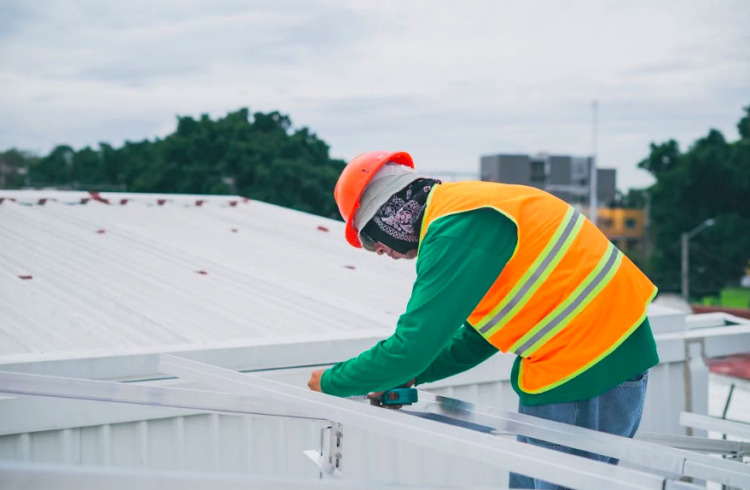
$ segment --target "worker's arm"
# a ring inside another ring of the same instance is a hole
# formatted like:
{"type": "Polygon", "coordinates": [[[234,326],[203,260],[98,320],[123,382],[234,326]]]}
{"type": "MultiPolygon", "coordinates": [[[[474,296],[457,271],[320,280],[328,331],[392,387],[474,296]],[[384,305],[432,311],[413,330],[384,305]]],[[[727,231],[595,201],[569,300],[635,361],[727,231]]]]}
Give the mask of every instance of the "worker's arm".
{"type": "Polygon", "coordinates": [[[499,351],[485,339],[484,339],[479,332],[466,322],[454,335],[451,340],[426,370],[416,377],[415,385],[443,379],[470,369],[481,363],[499,351]]]}
{"type": "Polygon", "coordinates": [[[471,362],[467,358],[475,349],[462,350],[460,346],[462,335],[454,335],[497,277],[514,250],[516,241],[515,225],[508,219],[493,210],[483,209],[443,218],[433,223],[423,241],[417,263],[417,278],[405,313],[400,317],[394,334],[355,358],[338,364],[323,373],[320,383],[323,392],[340,396],[346,396],[384,390],[406,383],[422,373],[438,358],[436,368],[450,364],[451,353],[459,357],[453,360],[463,366],[471,362]]]}

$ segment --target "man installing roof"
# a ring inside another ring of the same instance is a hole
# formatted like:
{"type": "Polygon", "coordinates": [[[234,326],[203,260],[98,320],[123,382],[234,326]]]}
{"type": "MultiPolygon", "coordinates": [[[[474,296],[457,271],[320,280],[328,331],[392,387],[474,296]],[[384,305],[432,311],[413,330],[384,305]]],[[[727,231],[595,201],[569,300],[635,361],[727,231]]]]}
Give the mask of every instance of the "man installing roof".
{"type": "MultiPolygon", "coordinates": [[[[312,373],[308,386],[314,390],[338,396],[360,395],[406,385],[417,385],[449,377],[474,367],[499,351],[517,354],[509,379],[520,399],[518,412],[628,437],[633,437],[641,419],[647,382],[647,370],[658,363],[657,350],[645,310],[657,292],[654,284],[587,219],[569,204],[537,188],[479,181],[445,183],[417,175],[409,153],[377,151],[360,154],[343,169],[333,193],[346,226],[346,240],[353,246],[397,259],[416,259],[416,278],[406,310],[399,318],[394,334],[352,359],[312,373]]],[[[534,488],[534,480],[512,473],[510,486],[534,488]]],[[[580,451],[518,436],[520,440],[578,455],[580,451]]],[[[613,459],[587,453],[587,457],[616,464],[613,459]]]]}

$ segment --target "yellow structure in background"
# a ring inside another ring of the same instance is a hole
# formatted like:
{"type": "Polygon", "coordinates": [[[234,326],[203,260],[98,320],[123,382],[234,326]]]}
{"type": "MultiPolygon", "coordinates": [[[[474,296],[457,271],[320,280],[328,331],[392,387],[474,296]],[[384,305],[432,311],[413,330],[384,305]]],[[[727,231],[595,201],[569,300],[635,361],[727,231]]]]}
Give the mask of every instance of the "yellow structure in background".
{"type": "Polygon", "coordinates": [[[599,208],[597,211],[597,225],[608,238],[621,250],[626,253],[632,252],[637,253],[643,253],[646,235],[646,219],[644,210],[640,209],[610,208],[599,208]]]}

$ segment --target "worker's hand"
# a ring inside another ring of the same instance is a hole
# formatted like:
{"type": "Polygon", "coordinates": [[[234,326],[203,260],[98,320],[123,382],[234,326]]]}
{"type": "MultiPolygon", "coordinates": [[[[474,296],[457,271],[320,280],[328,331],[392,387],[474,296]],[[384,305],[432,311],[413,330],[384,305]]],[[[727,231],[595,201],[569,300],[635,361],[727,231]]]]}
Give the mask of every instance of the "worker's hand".
{"type": "Polygon", "coordinates": [[[322,392],[321,385],[321,378],[323,373],[326,369],[319,369],[312,372],[311,376],[307,384],[310,390],[316,391],[318,392],[322,392]]]}
{"type": "MultiPolygon", "coordinates": [[[[367,396],[370,400],[371,405],[378,406],[385,408],[392,409],[398,409],[403,406],[399,404],[395,404],[387,405],[382,404],[382,396],[385,391],[381,391],[377,392],[370,393],[369,392],[367,396]]],[[[415,379],[413,379],[408,382],[404,384],[395,388],[409,388],[413,386],[415,382],[415,379]]]]}

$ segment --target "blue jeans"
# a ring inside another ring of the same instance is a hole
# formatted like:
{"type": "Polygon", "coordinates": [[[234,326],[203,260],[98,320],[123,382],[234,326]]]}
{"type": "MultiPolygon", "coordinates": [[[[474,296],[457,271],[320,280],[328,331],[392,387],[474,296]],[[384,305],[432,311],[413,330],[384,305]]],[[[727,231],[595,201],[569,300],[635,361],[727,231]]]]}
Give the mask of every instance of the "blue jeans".
{"type": "MultiPolygon", "coordinates": [[[[648,377],[646,372],[619,385],[599,396],[586,400],[564,403],[533,406],[525,406],[519,403],[519,413],[521,413],[568,424],[632,438],[636,433],[642,416],[648,377]]],[[[616,465],[617,459],[570,448],[564,446],[522,436],[517,436],[518,441],[535,445],[616,465]]],[[[509,480],[509,488],[561,489],[565,487],[511,472],[509,480]]]]}

